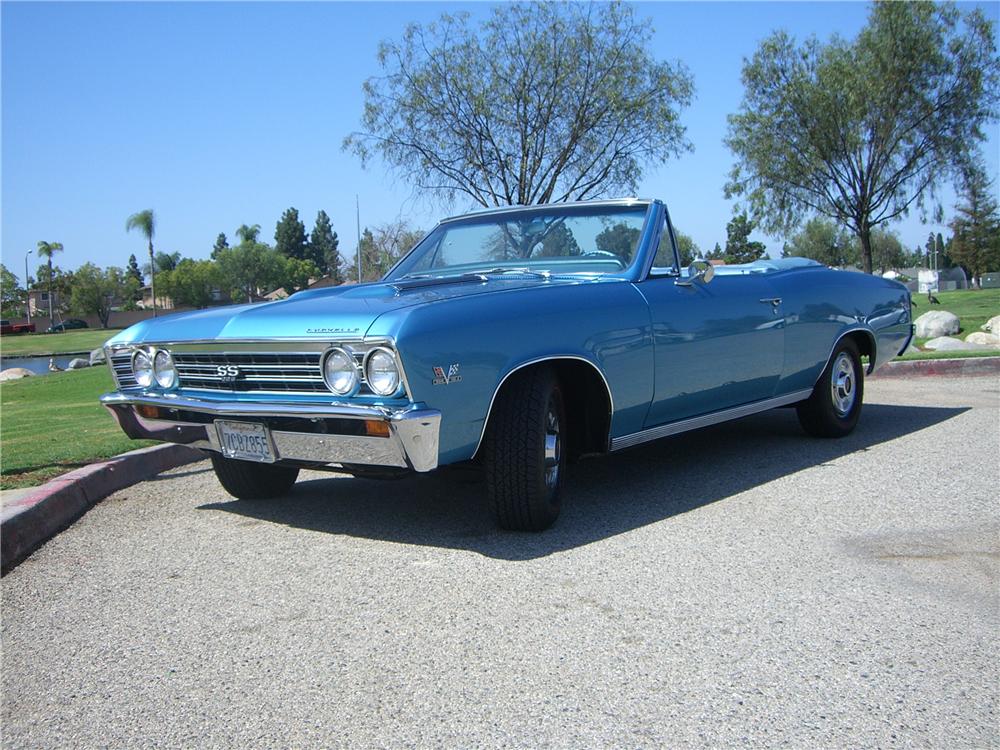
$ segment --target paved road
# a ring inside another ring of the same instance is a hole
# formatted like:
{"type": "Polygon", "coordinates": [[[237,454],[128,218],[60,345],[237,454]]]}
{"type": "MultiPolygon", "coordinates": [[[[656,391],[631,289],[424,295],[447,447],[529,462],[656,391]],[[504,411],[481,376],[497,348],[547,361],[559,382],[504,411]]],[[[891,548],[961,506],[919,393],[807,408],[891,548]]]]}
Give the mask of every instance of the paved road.
{"type": "Polygon", "coordinates": [[[111,496],[3,580],[3,747],[82,746],[581,746],[998,747],[1000,508],[1000,395],[996,378],[872,381],[860,429],[842,442],[807,439],[787,409],[578,465],[568,487],[572,502],[556,529],[541,535],[497,534],[483,515],[483,487],[462,474],[383,483],[312,473],[285,500],[233,503],[200,463],[111,496]]]}

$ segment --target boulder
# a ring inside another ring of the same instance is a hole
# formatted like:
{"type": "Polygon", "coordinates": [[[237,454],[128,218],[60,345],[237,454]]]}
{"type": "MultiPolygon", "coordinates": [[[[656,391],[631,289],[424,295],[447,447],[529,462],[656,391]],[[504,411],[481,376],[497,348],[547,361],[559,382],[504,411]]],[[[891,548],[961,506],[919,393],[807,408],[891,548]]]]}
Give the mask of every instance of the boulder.
{"type": "Polygon", "coordinates": [[[35,373],[25,368],[16,367],[0,370],[0,382],[21,379],[27,377],[31,377],[35,375],[35,373]]]}
{"type": "Polygon", "coordinates": [[[90,361],[86,359],[80,358],[74,358],[68,363],[67,368],[71,370],[80,369],[90,367],[90,361]]]}
{"type": "Polygon", "coordinates": [[[945,336],[934,338],[925,342],[924,347],[925,349],[937,351],[968,350],[984,348],[975,344],[967,343],[957,338],[945,336]]]}
{"type": "Polygon", "coordinates": [[[981,327],[983,331],[989,332],[1000,337],[1000,314],[991,318],[984,324],[981,327]]]}
{"type": "Polygon", "coordinates": [[[958,333],[960,329],[960,322],[958,317],[952,313],[943,310],[927,312],[918,317],[915,322],[915,334],[917,338],[933,338],[947,336],[958,333]]]}
{"type": "Polygon", "coordinates": [[[92,351],[89,356],[89,361],[91,366],[101,363],[106,362],[106,357],[105,352],[103,348],[99,348],[92,351]]]}
{"type": "Polygon", "coordinates": [[[965,338],[965,342],[976,345],[1000,349],[1000,335],[982,332],[975,332],[970,334],[965,338]]]}

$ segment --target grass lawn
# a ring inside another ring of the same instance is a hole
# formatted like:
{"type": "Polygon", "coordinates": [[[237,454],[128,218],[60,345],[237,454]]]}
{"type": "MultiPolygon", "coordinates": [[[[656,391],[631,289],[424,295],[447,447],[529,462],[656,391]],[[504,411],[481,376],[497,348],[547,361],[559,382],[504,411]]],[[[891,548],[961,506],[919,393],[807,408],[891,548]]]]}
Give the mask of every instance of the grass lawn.
{"type": "Polygon", "coordinates": [[[3,336],[0,340],[0,355],[11,357],[29,355],[43,355],[48,356],[72,352],[91,351],[100,347],[121,329],[77,329],[64,332],[48,334],[41,333],[12,336],[3,336]]]}
{"type": "Polygon", "coordinates": [[[27,378],[0,384],[0,489],[39,485],[55,476],[98,460],[154,443],[150,441],[134,441],[126,437],[110,415],[98,402],[98,396],[113,389],[111,376],[106,365],[79,370],[27,378]]]}
{"type": "MultiPolygon", "coordinates": [[[[931,310],[943,310],[953,313],[960,318],[961,332],[957,337],[963,339],[970,333],[981,331],[981,326],[992,317],[1000,314],[1000,289],[986,289],[984,290],[963,290],[940,292],[933,294],[942,303],[938,305],[930,304],[926,294],[913,293],[912,297],[918,306],[912,308],[912,315],[914,319],[931,310]]],[[[922,346],[927,339],[915,339],[916,346],[922,346]]]]}

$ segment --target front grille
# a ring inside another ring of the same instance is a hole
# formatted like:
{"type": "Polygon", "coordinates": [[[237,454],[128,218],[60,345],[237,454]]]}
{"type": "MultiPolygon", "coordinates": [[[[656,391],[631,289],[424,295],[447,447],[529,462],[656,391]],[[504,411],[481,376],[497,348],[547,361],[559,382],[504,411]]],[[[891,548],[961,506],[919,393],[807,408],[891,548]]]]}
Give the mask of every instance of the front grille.
{"type": "Polygon", "coordinates": [[[110,360],[113,373],[119,388],[134,388],[138,385],[132,371],[131,361],[132,357],[132,352],[128,349],[112,355],[110,360]]]}
{"type": "Polygon", "coordinates": [[[173,354],[182,387],[240,392],[266,391],[311,393],[320,392],[329,393],[323,379],[321,369],[322,352],[286,353],[246,353],[187,352],[173,354]],[[230,366],[238,369],[226,371],[230,366]]]}

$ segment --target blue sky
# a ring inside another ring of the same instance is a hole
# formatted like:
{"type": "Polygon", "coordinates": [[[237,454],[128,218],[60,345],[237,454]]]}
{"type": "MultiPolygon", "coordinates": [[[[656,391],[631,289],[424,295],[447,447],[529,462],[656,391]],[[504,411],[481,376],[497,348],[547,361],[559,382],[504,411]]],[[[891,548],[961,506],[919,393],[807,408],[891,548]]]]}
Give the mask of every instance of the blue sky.
{"type": "MultiPolygon", "coordinates": [[[[128,214],[152,206],[158,217],[156,249],[206,258],[219,231],[231,237],[241,223],[262,225],[262,237],[271,242],[275,224],[284,209],[295,205],[309,230],[320,208],[329,213],[345,254],[352,255],[355,243],[355,193],[360,196],[362,224],[374,225],[402,217],[427,230],[439,216],[467,208],[461,204],[448,209],[415,197],[377,162],[364,171],[355,157],[340,150],[343,137],[359,126],[362,81],[378,72],[374,54],[379,40],[399,37],[407,23],[431,21],[445,11],[467,10],[479,18],[490,12],[487,4],[427,3],[2,3],[2,257],[6,267],[23,277],[25,252],[42,240],[63,242],[66,251],[55,262],[66,269],[88,262],[123,266],[131,252],[142,258],[144,240],[123,230],[128,214]]],[[[867,3],[769,3],[640,3],[634,9],[655,28],[651,52],[658,58],[683,60],[695,77],[696,100],[682,115],[695,152],[648,169],[638,194],[665,199],[676,224],[706,250],[723,240],[732,209],[720,191],[733,159],[722,144],[727,116],[741,101],[740,67],[762,38],[778,27],[800,36],[854,35],[866,20],[867,3]]],[[[947,231],[935,224],[923,225],[915,215],[895,226],[907,246],[921,245],[929,230],[947,231]]],[[[991,125],[987,156],[992,173],[997,173],[998,127],[991,125]]],[[[760,237],[776,255],[781,241],[760,237]]],[[[981,6],[996,21],[999,4],[981,6]]],[[[945,194],[946,221],[954,199],[945,194]]]]}

